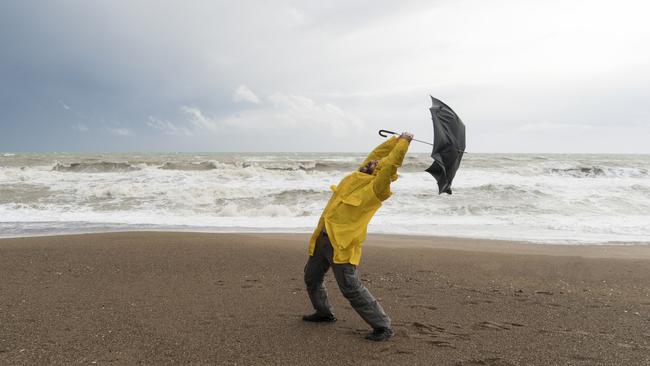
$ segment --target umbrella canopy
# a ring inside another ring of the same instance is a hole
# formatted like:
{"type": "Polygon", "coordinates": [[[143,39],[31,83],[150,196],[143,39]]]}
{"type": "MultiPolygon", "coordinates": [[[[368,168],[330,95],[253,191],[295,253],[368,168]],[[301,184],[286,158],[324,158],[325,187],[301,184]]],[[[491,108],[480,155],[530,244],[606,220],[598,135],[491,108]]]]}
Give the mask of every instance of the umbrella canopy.
{"type": "Polygon", "coordinates": [[[439,189],[439,194],[445,193],[452,194],[451,185],[460,164],[465,148],[465,126],[459,117],[451,108],[441,101],[431,96],[432,102],[432,106],[430,109],[432,117],[434,134],[434,141],[431,156],[434,160],[433,164],[425,170],[431,174],[437,181],[439,189]]]}

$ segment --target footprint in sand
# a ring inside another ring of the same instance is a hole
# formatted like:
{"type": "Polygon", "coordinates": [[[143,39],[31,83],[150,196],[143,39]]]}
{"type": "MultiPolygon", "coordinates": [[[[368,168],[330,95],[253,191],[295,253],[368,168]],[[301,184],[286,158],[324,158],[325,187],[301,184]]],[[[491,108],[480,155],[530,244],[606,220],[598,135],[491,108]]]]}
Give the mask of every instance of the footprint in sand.
{"type": "Polygon", "coordinates": [[[526,325],[519,323],[511,322],[507,322],[504,324],[510,325],[516,327],[523,327],[526,325]]]}
{"type": "Polygon", "coordinates": [[[498,357],[490,357],[492,358],[479,359],[475,359],[464,361],[459,361],[455,363],[455,366],[475,366],[479,365],[484,366],[482,365],[491,366],[514,366],[515,364],[505,360],[498,357]]]}
{"type": "Polygon", "coordinates": [[[241,288],[251,288],[256,286],[260,288],[264,287],[262,286],[264,285],[260,283],[260,279],[246,279],[245,281],[246,283],[241,285],[241,288]]]}
{"type": "Polygon", "coordinates": [[[551,295],[555,294],[551,291],[535,291],[536,294],[551,295]]]}
{"type": "Polygon", "coordinates": [[[441,332],[445,331],[445,328],[440,327],[430,324],[426,324],[419,322],[414,322],[411,324],[421,332],[430,333],[437,332],[441,332]]]}
{"type": "Polygon", "coordinates": [[[494,303],[494,301],[485,299],[478,299],[476,300],[465,300],[461,301],[461,304],[466,305],[478,305],[481,303],[486,303],[491,304],[489,303],[494,303]]]}
{"type": "Polygon", "coordinates": [[[414,304],[409,306],[412,308],[422,308],[430,310],[437,310],[437,307],[431,305],[421,304],[414,304]]]}
{"type": "Polygon", "coordinates": [[[445,328],[430,324],[418,322],[404,323],[403,325],[406,337],[422,340],[429,344],[439,347],[453,348],[457,348],[453,343],[454,340],[468,340],[470,336],[464,333],[459,333],[447,330],[445,328]]]}
{"type": "Polygon", "coordinates": [[[456,347],[452,344],[449,342],[442,340],[431,340],[426,342],[429,343],[438,347],[443,347],[456,349],[456,347]]]}
{"type": "MultiPolygon", "coordinates": [[[[355,328],[350,326],[344,325],[338,323],[335,326],[336,329],[339,329],[344,332],[350,334],[357,335],[364,335],[368,333],[368,329],[364,328],[355,328]]],[[[345,320],[341,320],[339,321],[343,321],[345,320]]]]}

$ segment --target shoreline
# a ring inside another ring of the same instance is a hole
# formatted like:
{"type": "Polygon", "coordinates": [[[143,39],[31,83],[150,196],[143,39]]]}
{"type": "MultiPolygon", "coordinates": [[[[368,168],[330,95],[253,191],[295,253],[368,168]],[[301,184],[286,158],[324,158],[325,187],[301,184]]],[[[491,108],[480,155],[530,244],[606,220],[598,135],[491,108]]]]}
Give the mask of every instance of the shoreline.
{"type": "MultiPolygon", "coordinates": [[[[474,252],[564,256],[578,256],[588,258],[607,258],[650,259],[650,243],[625,243],[621,242],[588,244],[562,244],[512,240],[480,238],[473,238],[410,234],[368,234],[364,246],[373,245],[388,248],[406,247],[411,248],[456,250],[474,252]]],[[[290,238],[292,242],[302,240],[306,246],[311,233],[283,232],[214,232],[171,230],[126,230],[122,231],[110,231],[55,234],[9,237],[0,237],[0,242],[11,240],[27,240],[38,238],[50,239],[73,237],[100,236],[118,234],[180,234],[210,236],[257,237],[272,237],[280,239],[290,238]]]]}

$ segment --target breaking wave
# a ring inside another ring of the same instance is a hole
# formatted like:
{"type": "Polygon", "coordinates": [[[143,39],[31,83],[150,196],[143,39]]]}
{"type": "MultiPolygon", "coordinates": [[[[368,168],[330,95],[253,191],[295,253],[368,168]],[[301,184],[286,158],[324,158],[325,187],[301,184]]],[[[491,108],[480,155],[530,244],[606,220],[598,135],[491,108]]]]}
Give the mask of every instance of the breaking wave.
{"type": "Polygon", "coordinates": [[[165,162],[162,166],[158,167],[161,169],[168,170],[195,171],[200,171],[216,169],[219,168],[215,162],[207,161],[202,162],[195,163],[191,162],[165,162]]]}
{"type": "Polygon", "coordinates": [[[109,162],[103,161],[101,162],[79,163],[71,163],[67,165],[57,162],[55,164],[52,168],[53,171],[66,172],[100,173],[105,172],[127,172],[141,169],[125,162],[109,162]]]}
{"type": "Polygon", "coordinates": [[[256,164],[253,166],[258,166],[264,169],[274,171],[297,171],[299,170],[306,171],[315,170],[315,164],[304,163],[290,164],[292,163],[287,164],[283,164],[279,163],[271,164],[265,163],[267,164],[256,164]]]}
{"type": "Polygon", "coordinates": [[[551,175],[581,178],[617,177],[630,177],[635,178],[648,176],[648,170],[644,168],[607,167],[593,166],[576,166],[578,167],[562,168],[550,168],[546,170],[551,175]]]}
{"type": "MultiPolygon", "coordinates": [[[[286,153],[282,154],[169,153],[165,154],[18,154],[0,157],[0,235],[25,235],[36,232],[52,234],[89,228],[156,229],[186,227],[210,230],[308,232],[312,230],[331,194],[329,187],[362,163],[365,154],[286,153]]],[[[429,154],[409,154],[399,172],[400,178],[391,188],[394,197],[385,202],[372,221],[369,232],[464,236],[555,242],[650,242],[650,156],[485,154],[467,154],[455,179],[453,195],[438,195],[435,179],[423,171],[432,162],[429,154]]]]}

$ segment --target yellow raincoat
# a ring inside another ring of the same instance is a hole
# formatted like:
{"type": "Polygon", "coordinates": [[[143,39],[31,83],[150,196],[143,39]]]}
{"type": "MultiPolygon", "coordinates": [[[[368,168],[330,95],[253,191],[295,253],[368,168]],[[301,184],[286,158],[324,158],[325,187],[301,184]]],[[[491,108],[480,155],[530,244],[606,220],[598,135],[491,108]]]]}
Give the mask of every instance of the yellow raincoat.
{"type": "Polygon", "coordinates": [[[361,246],[366,237],[367,227],[374,214],[380,207],[383,201],[391,196],[390,183],[398,178],[396,172],[401,165],[409,145],[409,141],[405,139],[399,139],[394,136],[378,146],[370,153],[360,167],[365,166],[370,160],[380,160],[372,175],[356,171],[343,178],[337,186],[333,185],[330,187],[333,193],[320,218],[318,225],[310,239],[309,248],[309,255],[313,256],[316,240],[324,227],[333,246],[333,263],[349,263],[358,266],[361,256],[361,246]]]}

